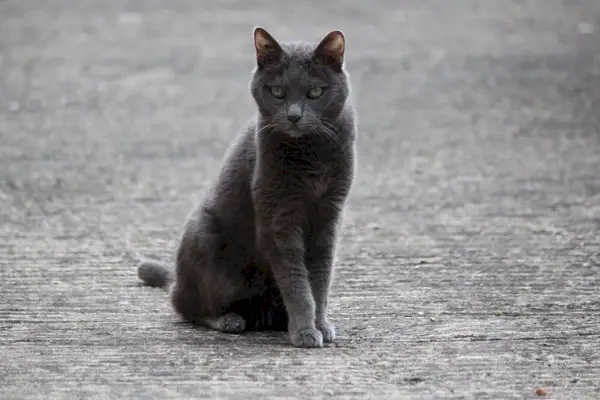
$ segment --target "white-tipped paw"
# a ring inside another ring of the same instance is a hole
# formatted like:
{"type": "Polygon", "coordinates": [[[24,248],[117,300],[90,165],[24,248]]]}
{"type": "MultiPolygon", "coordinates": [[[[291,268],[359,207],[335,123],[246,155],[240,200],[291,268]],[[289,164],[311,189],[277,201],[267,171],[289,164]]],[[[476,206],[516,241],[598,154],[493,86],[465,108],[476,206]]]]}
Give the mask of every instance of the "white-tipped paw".
{"type": "Polygon", "coordinates": [[[323,346],[323,338],[322,333],[318,330],[309,328],[307,329],[300,330],[290,334],[290,338],[292,343],[295,347],[308,348],[317,348],[323,346]]]}
{"type": "Polygon", "coordinates": [[[209,326],[214,329],[226,333],[242,333],[246,328],[246,322],[244,318],[234,313],[227,313],[213,319],[207,319],[206,321],[209,326]]]}

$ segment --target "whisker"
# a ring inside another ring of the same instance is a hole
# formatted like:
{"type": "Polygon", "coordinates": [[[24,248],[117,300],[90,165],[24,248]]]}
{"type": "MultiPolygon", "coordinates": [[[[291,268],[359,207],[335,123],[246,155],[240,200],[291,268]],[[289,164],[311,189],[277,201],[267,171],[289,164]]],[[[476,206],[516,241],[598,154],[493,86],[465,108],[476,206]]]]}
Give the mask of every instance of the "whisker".
{"type": "Polygon", "coordinates": [[[332,144],[338,146],[342,146],[343,144],[339,137],[337,135],[334,126],[324,121],[319,121],[317,125],[315,126],[320,133],[332,144]]]}
{"type": "Polygon", "coordinates": [[[275,128],[276,125],[273,123],[269,123],[262,127],[258,130],[256,132],[257,135],[268,129],[272,129],[275,128]]]}

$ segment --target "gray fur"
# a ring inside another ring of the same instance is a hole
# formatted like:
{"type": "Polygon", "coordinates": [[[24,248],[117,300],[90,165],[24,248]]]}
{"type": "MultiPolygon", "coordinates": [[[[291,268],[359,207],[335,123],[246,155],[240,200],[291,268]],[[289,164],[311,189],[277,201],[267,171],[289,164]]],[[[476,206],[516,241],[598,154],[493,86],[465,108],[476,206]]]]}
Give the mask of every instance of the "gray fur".
{"type": "Polygon", "coordinates": [[[353,181],[355,157],[355,114],[349,100],[349,78],[343,67],[343,34],[332,31],[319,45],[302,43],[278,43],[264,30],[255,28],[257,63],[249,88],[258,108],[257,115],[239,135],[228,151],[218,177],[204,199],[189,215],[177,251],[175,272],[155,262],[145,261],[139,266],[138,275],[148,284],[165,287],[175,278],[170,292],[173,308],[184,318],[224,332],[240,332],[246,329],[284,329],[289,332],[291,343],[298,347],[319,347],[335,338],[334,326],[327,319],[327,300],[333,273],[336,244],[342,211],[353,181]],[[325,87],[321,98],[306,97],[313,86],[325,87]],[[275,84],[286,92],[282,99],[280,88],[270,89],[275,84]]]}
{"type": "Polygon", "coordinates": [[[173,271],[172,271],[162,264],[153,260],[143,260],[138,267],[138,277],[149,286],[163,288],[168,288],[174,279],[173,271]]]}

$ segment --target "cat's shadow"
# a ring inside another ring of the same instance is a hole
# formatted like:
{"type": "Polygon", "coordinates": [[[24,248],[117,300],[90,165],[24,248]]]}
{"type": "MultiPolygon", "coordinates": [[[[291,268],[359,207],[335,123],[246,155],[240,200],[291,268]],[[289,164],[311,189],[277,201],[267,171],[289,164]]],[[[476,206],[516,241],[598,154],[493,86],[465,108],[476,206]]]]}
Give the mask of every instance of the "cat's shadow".
{"type": "Polygon", "coordinates": [[[178,339],[188,344],[206,343],[208,340],[211,344],[234,345],[236,346],[245,345],[251,346],[256,345],[264,345],[282,347],[289,345],[289,340],[286,332],[280,331],[256,331],[252,330],[237,334],[219,332],[198,324],[186,321],[173,322],[177,328],[184,328],[178,330],[180,334],[178,339]]]}
{"type": "MultiPolygon", "coordinates": [[[[240,334],[222,333],[192,322],[184,321],[173,322],[174,327],[185,329],[178,329],[178,341],[188,344],[196,345],[210,343],[211,345],[261,347],[294,348],[290,343],[288,333],[283,331],[260,330],[256,331],[254,330],[246,331],[240,334]]],[[[325,343],[323,348],[333,348],[344,347],[343,342],[345,341],[338,338],[334,343],[325,343]]]]}

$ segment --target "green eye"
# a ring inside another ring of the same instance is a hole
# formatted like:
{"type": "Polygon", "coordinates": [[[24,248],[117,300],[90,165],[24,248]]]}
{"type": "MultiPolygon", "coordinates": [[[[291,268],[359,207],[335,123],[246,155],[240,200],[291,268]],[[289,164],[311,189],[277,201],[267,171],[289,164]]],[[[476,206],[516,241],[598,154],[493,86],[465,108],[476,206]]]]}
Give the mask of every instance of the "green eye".
{"type": "Polygon", "coordinates": [[[322,87],[311,87],[307,93],[307,97],[310,99],[316,99],[322,96],[324,92],[324,88],[322,87]]]}
{"type": "Polygon", "coordinates": [[[268,88],[270,92],[275,98],[280,99],[284,98],[285,97],[285,93],[284,89],[280,86],[272,86],[268,88]]]}

